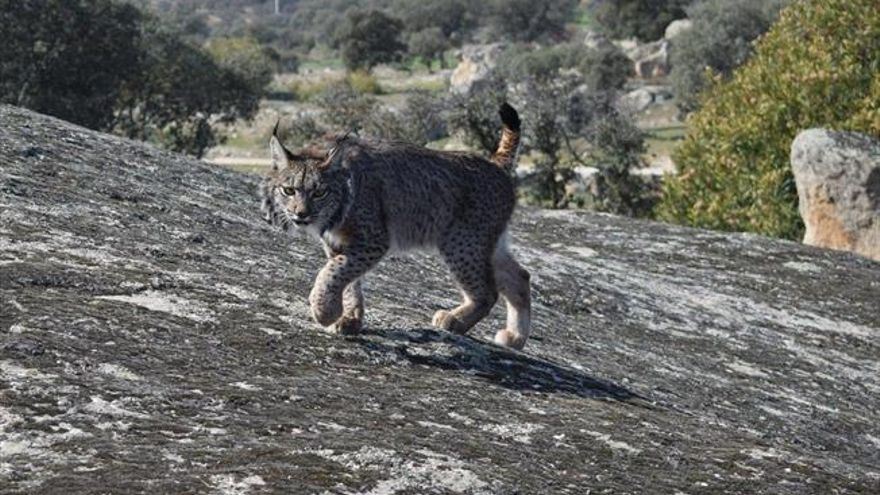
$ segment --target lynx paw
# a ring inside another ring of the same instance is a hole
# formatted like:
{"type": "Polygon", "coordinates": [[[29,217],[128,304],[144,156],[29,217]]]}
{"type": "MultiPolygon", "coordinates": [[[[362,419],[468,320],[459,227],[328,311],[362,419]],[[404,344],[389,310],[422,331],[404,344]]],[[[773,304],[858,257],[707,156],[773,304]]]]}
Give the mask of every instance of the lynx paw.
{"type": "Polygon", "coordinates": [[[507,329],[502,329],[496,333],[494,340],[496,344],[513,349],[520,350],[524,347],[527,337],[522,336],[507,329]]]}
{"type": "Polygon", "coordinates": [[[316,322],[322,326],[327,327],[338,321],[343,314],[343,306],[340,298],[336,298],[328,301],[317,298],[310,297],[310,303],[312,315],[316,322]]]}
{"type": "Polygon", "coordinates": [[[432,325],[437,328],[457,334],[464,334],[469,329],[464,326],[460,320],[459,320],[448,311],[440,310],[434,314],[432,321],[432,325]]]}
{"type": "Polygon", "coordinates": [[[341,335],[352,335],[360,333],[362,329],[362,321],[363,320],[346,316],[343,317],[333,324],[330,328],[332,332],[341,335]]]}

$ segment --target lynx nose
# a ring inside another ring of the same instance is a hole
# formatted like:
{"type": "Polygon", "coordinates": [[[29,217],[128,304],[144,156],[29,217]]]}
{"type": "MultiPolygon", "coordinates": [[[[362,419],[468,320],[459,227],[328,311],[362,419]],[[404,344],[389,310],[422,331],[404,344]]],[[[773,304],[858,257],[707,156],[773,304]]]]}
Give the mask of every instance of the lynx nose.
{"type": "Polygon", "coordinates": [[[302,226],[310,224],[311,219],[309,215],[303,215],[299,213],[294,213],[292,219],[295,224],[302,226]]]}

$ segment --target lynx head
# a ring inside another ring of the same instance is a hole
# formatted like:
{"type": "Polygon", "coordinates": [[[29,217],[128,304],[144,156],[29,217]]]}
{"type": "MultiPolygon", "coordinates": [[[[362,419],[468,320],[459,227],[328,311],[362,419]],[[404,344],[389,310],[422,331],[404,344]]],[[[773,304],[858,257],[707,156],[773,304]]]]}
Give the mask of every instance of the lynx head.
{"type": "Polygon", "coordinates": [[[295,153],[285,148],[278,138],[276,130],[270,139],[270,149],[273,163],[271,171],[261,186],[265,219],[287,230],[292,226],[309,230],[319,235],[335,226],[341,219],[351,196],[349,172],[342,162],[342,142],[337,140],[337,145],[326,152],[308,148],[295,153]]]}

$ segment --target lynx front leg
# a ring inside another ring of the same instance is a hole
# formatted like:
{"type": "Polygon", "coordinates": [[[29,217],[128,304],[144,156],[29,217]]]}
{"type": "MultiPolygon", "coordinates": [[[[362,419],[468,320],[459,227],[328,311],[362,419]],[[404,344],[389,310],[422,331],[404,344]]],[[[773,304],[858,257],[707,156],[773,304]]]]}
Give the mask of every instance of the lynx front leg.
{"type": "Polygon", "coordinates": [[[335,332],[342,335],[348,335],[360,333],[362,328],[365,310],[364,305],[364,301],[360,279],[358,279],[348,285],[343,292],[343,313],[341,317],[333,326],[335,332]]]}
{"type": "MultiPolygon", "coordinates": [[[[327,327],[337,322],[344,315],[343,294],[346,288],[354,282],[376,264],[384,253],[386,249],[374,248],[370,250],[358,250],[352,249],[345,253],[333,255],[319,273],[309,297],[310,306],[314,319],[321,325],[327,327]]],[[[355,302],[359,299],[360,288],[357,284],[352,290],[350,299],[355,302]]],[[[361,318],[363,307],[361,302],[361,318]]],[[[356,308],[358,304],[351,306],[356,308]]]]}

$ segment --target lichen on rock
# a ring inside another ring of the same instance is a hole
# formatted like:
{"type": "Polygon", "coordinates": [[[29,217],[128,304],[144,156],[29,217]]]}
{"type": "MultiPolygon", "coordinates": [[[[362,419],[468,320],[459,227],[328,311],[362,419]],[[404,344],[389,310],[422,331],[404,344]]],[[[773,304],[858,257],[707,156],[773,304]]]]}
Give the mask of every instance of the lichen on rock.
{"type": "Polygon", "coordinates": [[[512,224],[515,252],[533,275],[534,332],[526,353],[510,351],[489,343],[505,317],[501,306],[464,338],[428,328],[433,311],[454,305],[458,297],[445,268],[430,256],[396,256],[385,260],[367,278],[367,330],[361,335],[341,337],[324,333],[311,321],[305,301],[324,254],[311,240],[278,232],[261,221],[256,191],[259,178],[219,169],[135,142],[104,135],[14,107],[0,105],[0,493],[560,493],[870,493],[880,484],[880,314],[880,264],[854,255],[750,235],[717,233],[590,213],[520,209],[512,224]]]}

